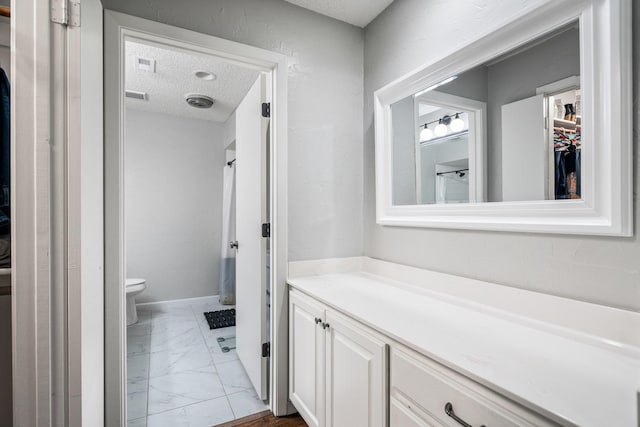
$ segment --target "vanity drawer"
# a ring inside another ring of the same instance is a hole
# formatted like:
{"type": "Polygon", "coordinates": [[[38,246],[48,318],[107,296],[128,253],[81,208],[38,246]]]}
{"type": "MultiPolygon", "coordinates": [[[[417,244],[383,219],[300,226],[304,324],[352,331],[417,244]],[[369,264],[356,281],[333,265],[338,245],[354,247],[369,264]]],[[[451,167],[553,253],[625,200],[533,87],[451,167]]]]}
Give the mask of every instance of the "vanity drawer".
{"type": "Polygon", "coordinates": [[[401,401],[392,397],[390,400],[390,426],[397,427],[437,427],[437,424],[431,422],[427,422],[428,416],[423,413],[419,414],[413,409],[411,403],[401,401]]]}
{"type": "Polygon", "coordinates": [[[425,425],[440,425],[454,427],[465,425],[453,418],[458,417],[469,425],[476,427],[485,426],[489,427],[554,426],[558,425],[509,400],[477,383],[411,350],[395,345],[391,353],[390,376],[392,407],[392,427],[408,425],[424,425],[414,420],[421,419],[425,425]],[[400,419],[406,420],[413,419],[415,424],[403,422],[393,423],[394,415],[400,419]],[[445,407],[450,404],[453,411],[452,416],[446,414],[445,407]],[[398,409],[404,409],[402,414],[398,409]]]}

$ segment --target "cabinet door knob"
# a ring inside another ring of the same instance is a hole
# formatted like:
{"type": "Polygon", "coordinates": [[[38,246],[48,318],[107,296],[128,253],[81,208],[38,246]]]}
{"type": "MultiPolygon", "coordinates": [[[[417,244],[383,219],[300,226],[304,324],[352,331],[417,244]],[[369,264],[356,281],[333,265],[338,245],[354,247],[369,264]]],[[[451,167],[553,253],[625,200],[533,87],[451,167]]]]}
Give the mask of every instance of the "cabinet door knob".
{"type": "MultiPolygon", "coordinates": [[[[457,422],[464,427],[474,427],[470,424],[469,424],[455,414],[452,403],[448,401],[445,405],[444,409],[446,414],[457,422]]],[[[483,424],[481,427],[485,427],[483,424]]]]}
{"type": "Polygon", "coordinates": [[[325,330],[329,328],[331,326],[327,323],[323,323],[323,329],[325,329],[325,330]]]}
{"type": "Polygon", "coordinates": [[[315,321],[316,325],[322,322],[323,321],[319,318],[315,318],[315,321]]]}

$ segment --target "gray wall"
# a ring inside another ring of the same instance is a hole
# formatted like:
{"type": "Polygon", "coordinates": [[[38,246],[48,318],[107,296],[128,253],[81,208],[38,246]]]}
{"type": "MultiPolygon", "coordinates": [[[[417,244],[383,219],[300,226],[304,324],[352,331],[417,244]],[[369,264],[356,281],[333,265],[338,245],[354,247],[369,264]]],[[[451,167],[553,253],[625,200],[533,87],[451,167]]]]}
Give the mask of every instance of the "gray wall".
{"type": "MultiPolygon", "coordinates": [[[[477,2],[471,8],[466,0],[439,1],[433,0],[397,0],[365,29],[365,114],[364,118],[365,146],[365,253],[372,257],[459,275],[632,310],[640,310],[640,243],[637,238],[617,238],[423,229],[378,226],[375,222],[373,91],[424,64],[442,57],[463,43],[480,34],[534,1],[504,2],[499,1],[477,2]]],[[[638,69],[640,63],[640,7],[634,9],[634,66],[638,69]]],[[[634,73],[634,126],[638,125],[639,75],[634,73]]],[[[637,130],[634,134],[634,184],[637,188],[638,135],[637,130]]],[[[636,224],[639,220],[637,198],[634,203],[636,224]]]]}
{"type": "Polygon", "coordinates": [[[412,205],[416,204],[416,145],[415,141],[416,137],[416,123],[414,107],[415,102],[413,96],[410,96],[391,105],[393,153],[392,174],[393,172],[393,183],[392,196],[394,205],[412,205]]]}
{"type": "Polygon", "coordinates": [[[482,102],[487,102],[489,96],[488,93],[488,67],[481,65],[459,75],[457,79],[445,85],[438,87],[436,91],[445,93],[482,102]]]}
{"type": "Polygon", "coordinates": [[[361,255],[363,250],[362,223],[363,196],[362,131],[363,97],[363,31],[359,28],[320,15],[279,0],[192,0],[185,2],[170,0],[136,1],[124,0],[103,0],[106,8],[282,53],[289,57],[289,259],[296,260],[361,255]]]}
{"type": "Polygon", "coordinates": [[[201,120],[133,110],[128,109],[126,117],[125,152],[125,220],[127,276],[147,278],[147,288],[136,300],[141,302],[160,301],[218,294],[221,241],[222,183],[224,162],[223,125],[201,120]]]}

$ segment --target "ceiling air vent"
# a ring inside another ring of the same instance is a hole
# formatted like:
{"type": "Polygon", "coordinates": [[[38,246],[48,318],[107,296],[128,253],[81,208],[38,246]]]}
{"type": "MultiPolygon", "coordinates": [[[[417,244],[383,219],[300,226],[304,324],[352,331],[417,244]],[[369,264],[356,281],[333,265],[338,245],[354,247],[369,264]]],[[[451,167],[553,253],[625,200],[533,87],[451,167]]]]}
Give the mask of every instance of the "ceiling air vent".
{"type": "Polygon", "coordinates": [[[211,108],[214,103],[214,99],[208,96],[200,94],[195,94],[192,93],[185,95],[185,99],[188,104],[193,107],[198,108],[211,108]]]}
{"type": "Polygon", "coordinates": [[[156,71],[156,60],[154,59],[140,57],[136,57],[135,60],[136,68],[140,71],[155,73],[156,71]]]}
{"type": "Polygon", "coordinates": [[[125,90],[125,97],[130,98],[142,100],[147,100],[148,98],[147,94],[148,93],[144,92],[129,90],[125,90]]]}

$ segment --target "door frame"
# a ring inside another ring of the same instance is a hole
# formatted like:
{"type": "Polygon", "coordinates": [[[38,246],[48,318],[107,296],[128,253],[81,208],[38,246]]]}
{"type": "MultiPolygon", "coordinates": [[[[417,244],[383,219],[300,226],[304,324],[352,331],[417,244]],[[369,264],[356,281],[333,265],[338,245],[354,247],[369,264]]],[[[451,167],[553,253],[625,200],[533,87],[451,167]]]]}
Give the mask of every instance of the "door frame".
{"type": "Polygon", "coordinates": [[[217,56],[232,62],[268,73],[272,88],[270,140],[271,224],[271,309],[270,408],[276,416],[288,414],[288,314],[286,285],[287,267],[287,116],[287,58],[282,54],[109,10],[105,10],[104,17],[105,36],[104,41],[105,123],[104,158],[105,248],[105,425],[126,425],[126,304],[123,284],[125,279],[124,184],[124,38],[133,38],[217,56]]]}
{"type": "MultiPolygon", "coordinates": [[[[486,156],[487,126],[487,104],[484,102],[449,94],[444,92],[431,91],[415,97],[415,110],[418,111],[420,101],[427,102],[432,105],[442,108],[460,109],[468,114],[468,127],[469,131],[468,138],[469,180],[469,203],[475,203],[487,201],[487,179],[486,156]]],[[[419,129],[416,133],[416,181],[421,181],[422,176],[421,149],[423,145],[419,140],[419,129]]],[[[422,194],[418,192],[416,196],[419,205],[422,204],[422,194]]],[[[416,189],[421,188],[417,182],[416,189]]]]}
{"type": "MultiPolygon", "coordinates": [[[[54,66],[52,58],[65,52],[60,36],[66,36],[66,30],[51,23],[49,2],[41,0],[20,1],[12,0],[11,5],[11,208],[11,239],[12,389],[13,425],[37,426],[50,425],[53,418],[65,404],[65,396],[52,396],[53,370],[66,360],[60,360],[60,336],[65,334],[55,313],[65,313],[64,307],[60,307],[60,292],[67,284],[52,273],[53,263],[59,269],[59,258],[49,259],[51,249],[60,243],[60,234],[52,231],[52,221],[59,225],[60,205],[53,210],[50,199],[61,194],[52,191],[53,174],[58,180],[61,176],[58,162],[52,165],[52,151],[64,152],[66,141],[60,135],[60,123],[52,110],[64,101],[64,94],[53,90],[54,85],[62,86],[64,78],[59,62],[54,66]]],[[[57,381],[64,386],[64,371],[57,381]]]]}

